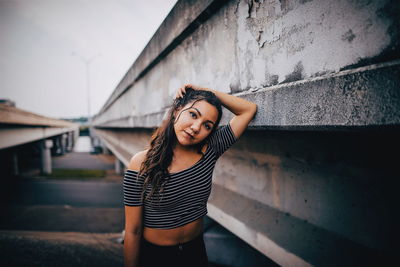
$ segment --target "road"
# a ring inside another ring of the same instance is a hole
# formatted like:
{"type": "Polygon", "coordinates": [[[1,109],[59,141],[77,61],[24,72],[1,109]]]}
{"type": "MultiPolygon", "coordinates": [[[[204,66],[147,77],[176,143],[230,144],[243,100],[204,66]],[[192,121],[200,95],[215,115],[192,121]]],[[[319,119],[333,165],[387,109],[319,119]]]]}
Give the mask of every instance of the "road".
{"type": "Polygon", "coordinates": [[[15,183],[12,192],[8,196],[8,202],[13,205],[67,205],[81,207],[104,207],[121,208],[123,207],[122,184],[118,183],[113,183],[89,181],[72,181],[68,180],[52,181],[47,180],[37,181],[29,180],[15,183]]]}

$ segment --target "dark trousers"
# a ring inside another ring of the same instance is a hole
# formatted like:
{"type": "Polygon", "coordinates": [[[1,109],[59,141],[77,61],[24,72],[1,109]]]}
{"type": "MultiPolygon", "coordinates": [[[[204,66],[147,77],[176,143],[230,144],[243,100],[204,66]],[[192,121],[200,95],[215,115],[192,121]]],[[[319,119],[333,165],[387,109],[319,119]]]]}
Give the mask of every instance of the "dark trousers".
{"type": "Polygon", "coordinates": [[[208,260],[203,237],[203,234],[201,234],[193,240],[184,243],[171,246],[162,246],[151,243],[142,238],[141,242],[139,264],[140,267],[190,267],[208,267],[208,260]]]}

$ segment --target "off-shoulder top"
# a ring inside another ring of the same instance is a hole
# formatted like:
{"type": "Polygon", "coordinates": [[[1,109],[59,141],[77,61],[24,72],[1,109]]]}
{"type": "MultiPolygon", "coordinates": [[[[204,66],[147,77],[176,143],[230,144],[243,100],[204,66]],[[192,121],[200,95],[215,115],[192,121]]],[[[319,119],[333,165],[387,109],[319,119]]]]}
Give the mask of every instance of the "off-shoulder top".
{"type": "MultiPolygon", "coordinates": [[[[137,171],[128,169],[125,173],[123,183],[124,201],[124,205],[129,206],[143,206],[143,216],[144,226],[152,228],[165,229],[170,229],[180,227],[196,220],[207,214],[207,203],[211,190],[212,180],[212,176],[216,161],[236,140],[230,125],[229,123],[217,129],[209,138],[208,145],[203,157],[200,160],[190,167],[181,171],[170,174],[165,185],[164,190],[156,201],[152,201],[142,197],[142,193],[144,180],[144,176],[139,176],[137,171]]],[[[151,184],[146,188],[145,197],[151,190],[151,184]]]]}

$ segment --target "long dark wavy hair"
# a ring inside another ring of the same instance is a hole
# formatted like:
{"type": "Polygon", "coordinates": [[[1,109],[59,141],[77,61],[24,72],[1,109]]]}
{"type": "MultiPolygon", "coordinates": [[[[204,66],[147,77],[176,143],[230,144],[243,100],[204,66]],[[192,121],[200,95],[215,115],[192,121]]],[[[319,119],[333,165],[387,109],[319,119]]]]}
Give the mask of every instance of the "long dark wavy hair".
{"type": "Polygon", "coordinates": [[[174,128],[174,125],[179,118],[181,113],[192,107],[197,102],[203,100],[214,106],[218,112],[218,117],[209,135],[201,142],[195,145],[194,145],[198,153],[204,155],[202,152],[203,145],[207,142],[209,137],[217,128],[222,116],[222,109],[220,100],[212,92],[201,90],[195,90],[191,88],[186,88],[186,92],[182,98],[176,98],[159,128],[153,133],[150,144],[150,147],[147,152],[145,159],[141,165],[139,175],[145,177],[142,195],[143,200],[147,188],[150,186],[150,192],[146,197],[146,199],[156,199],[161,200],[160,195],[163,193],[164,187],[170,175],[168,170],[173,158],[173,149],[177,141],[177,139],[174,128]],[[193,103],[190,107],[183,109],[188,103],[193,103]],[[180,111],[176,119],[174,115],[176,111],[180,111]]]}

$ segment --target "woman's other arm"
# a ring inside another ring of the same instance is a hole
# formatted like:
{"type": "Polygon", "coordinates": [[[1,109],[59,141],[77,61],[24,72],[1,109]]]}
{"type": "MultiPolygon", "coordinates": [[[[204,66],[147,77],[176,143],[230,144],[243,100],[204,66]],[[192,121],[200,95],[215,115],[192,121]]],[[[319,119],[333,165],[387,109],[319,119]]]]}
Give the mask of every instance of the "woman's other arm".
{"type": "MultiPolygon", "coordinates": [[[[124,259],[126,267],[137,267],[139,261],[140,243],[142,235],[143,226],[142,225],[142,212],[143,206],[125,206],[125,226],[124,249],[124,259]]],[[[146,152],[142,151],[134,155],[130,161],[128,169],[132,170],[139,171],[141,163],[143,162],[146,152]]]]}
{"type": "Polygon", "coordinates": [[[138,266],[139,255],[140,249],[140,243],[142,232],[141,220],[142,206],[133,207],[125,206],[125,226],[124,249],[124,259],[126,267],[134,267],[138,266]]]}
{"type": "Polygon", "coordinates": [[[187,84],[178,90],[176,97],[181,97],[187,87],[193,88],[195,90],[204,90],[213,92],[216,95],[223,105],[225,107],[232,112],[235,116],[231,119],[230,124],[233,132],[238,139],[247,127],[250,122],[254,117],[257,110],[257,106],[256,104],[235,96],[225,93],[217,91],[212,89],[196,86],[192,84],[187,84]]]}

